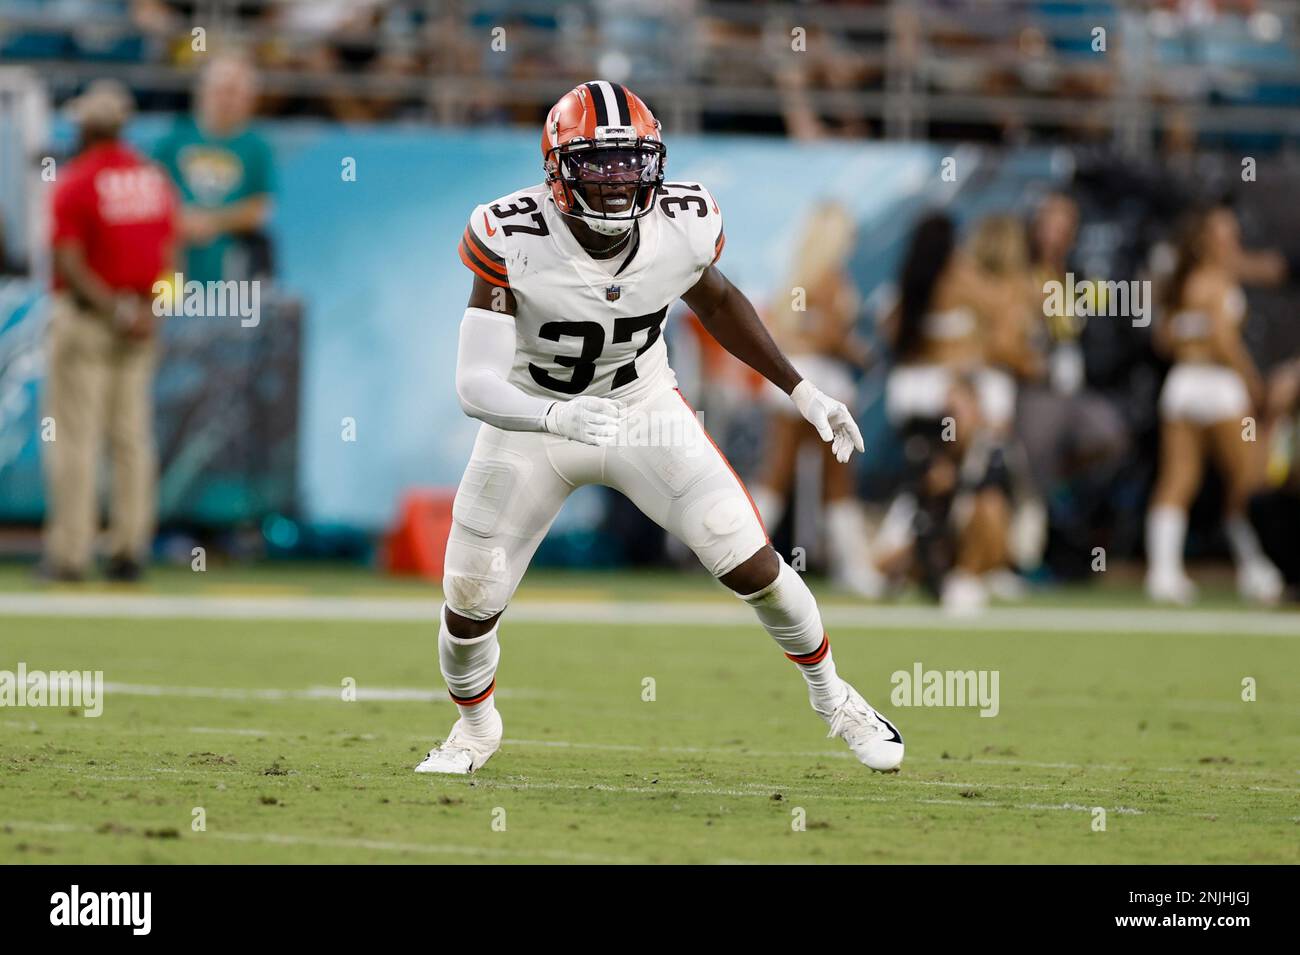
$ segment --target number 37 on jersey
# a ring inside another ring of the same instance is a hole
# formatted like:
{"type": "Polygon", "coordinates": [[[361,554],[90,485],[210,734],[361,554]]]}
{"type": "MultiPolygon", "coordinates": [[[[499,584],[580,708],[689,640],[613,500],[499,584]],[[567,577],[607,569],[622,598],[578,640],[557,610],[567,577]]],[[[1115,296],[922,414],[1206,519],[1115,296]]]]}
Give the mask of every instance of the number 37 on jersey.
{"type": "Polygon", "coordinates": [[[697,182],[665,182],[652,211],[639,219],[627,253],[607,263],[592,258],[573,236],[542,183],[475,208],[458,248],[462,262],[485,282],[513,292],[517,346],[510,382],[531,395],[561,399],[590,395],[635,401],[676,385],[663,339],[663,324],[670,305],[688,291],[720,256],[725,241],[721,212],[709,192],[697,182]]]}

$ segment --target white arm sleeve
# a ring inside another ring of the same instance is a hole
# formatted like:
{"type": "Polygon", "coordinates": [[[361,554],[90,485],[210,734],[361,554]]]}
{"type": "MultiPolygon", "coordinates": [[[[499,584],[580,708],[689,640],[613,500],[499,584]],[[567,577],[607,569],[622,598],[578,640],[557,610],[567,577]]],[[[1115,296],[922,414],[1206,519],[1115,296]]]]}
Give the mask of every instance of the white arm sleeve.
{"type": "Polygon", "coordinates": [[[456,389],[461,407],[467,415],[504,430],[515,431],[545,431],[545,417],[553,401],[526,394],[508,381],[516,350],[516,335],[513,317],[480,308],[466,308],[460,327],[456,379],[456,389]]]}

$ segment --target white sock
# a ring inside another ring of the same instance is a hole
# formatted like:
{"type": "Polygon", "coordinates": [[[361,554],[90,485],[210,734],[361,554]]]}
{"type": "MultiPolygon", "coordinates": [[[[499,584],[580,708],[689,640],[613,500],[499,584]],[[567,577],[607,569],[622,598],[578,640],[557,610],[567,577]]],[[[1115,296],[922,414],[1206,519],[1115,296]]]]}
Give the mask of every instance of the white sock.
{"type": "Polygon", "coordinates": [[[758,485],[752,490],[751,495],[755,507],[758,511],[764,527],[769,534],[774,532],[784,516],[785,500],[772,489],[764,485],[758,485]]]}
{"type": "Polygon", "coordinates": [[[495,708],[494,698],[495,676],[499,658],[498,625],[479,637],[464,639],[451,635],[446,623],[446,604],[440,613],[438,648],[440,668],[452,699],[457,704],[461,718],[472,733],[486,730],[490,723],[490,715],[495,708]]]}
{"type": "Polygon", "coordinates": [[[1225,524],[1226,535],[1234,563],[1239,568],[1260,562],[1264,556],[1255,531],[1247,519],[1240,516],[1228,518],[1225,524]]]}
{"type": "Polygon", "coordinates": [[[815,709],[828,713],[842,702],[847,692],[836,672],[829,644],[814,597],[802,578],[781,559],[777,579],[758,593],[741,596],[755,611],[762,625],[801,672],[809,688],[810,699],[815,709]]]}
{"type": "Polygon", "coordinates": [[[1170,506],[1156,506],[1148,512],[1146,523],[1146,544],[1151,573],[1159,575],[1183,574],[1182,559],[1187,520],[1186,511],[1170,506]]]}

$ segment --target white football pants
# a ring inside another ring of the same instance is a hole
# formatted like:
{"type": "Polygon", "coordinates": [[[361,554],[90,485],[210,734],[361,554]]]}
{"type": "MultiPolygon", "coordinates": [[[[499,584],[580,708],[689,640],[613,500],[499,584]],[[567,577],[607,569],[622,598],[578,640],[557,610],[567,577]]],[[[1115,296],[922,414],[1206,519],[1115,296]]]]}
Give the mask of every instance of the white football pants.
{"type": "Polygon", "coordinates": [[[453,525],[447,546],[443,584],[444,598],[453,612],[470,619],[485,620],[505,609],[534,554],[569,494],[581,485],[600,484],[619,490],[650,518],[688,546],[715,578],[729,573],[769,543],[765,531],[744,486],[677,390],[672,388],[630,407],[625,425],[615,444],[598,448],[546,433],[505,431],[482,424],[453,505],[453,525]]]}

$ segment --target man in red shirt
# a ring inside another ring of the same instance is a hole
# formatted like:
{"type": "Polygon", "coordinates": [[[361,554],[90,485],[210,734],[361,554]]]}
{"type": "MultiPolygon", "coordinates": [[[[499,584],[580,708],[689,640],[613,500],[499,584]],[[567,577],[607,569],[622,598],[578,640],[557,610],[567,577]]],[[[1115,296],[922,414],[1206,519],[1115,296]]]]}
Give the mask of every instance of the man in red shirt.
{"type": "Polygon", "coordinates": [[[72,106],[80,130],[82,151],[59,172],[53,199],[52,236],[54,273],[45,400],[52,427],[46,441],[47,520],[43,574],[57,580],[79,580],[89,569],[98,522],[96,474],[103,439],[107,436],[112,462],[109,579],[132,580],[139,576],[153,536],[156,508],[156,468],[151,393],[158,348],[152,302],[155,282],[172,271],[179,204],[167,175],[118,138],[132,110],[131,96],[121,84],[97,80],[72,106]]]}

